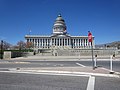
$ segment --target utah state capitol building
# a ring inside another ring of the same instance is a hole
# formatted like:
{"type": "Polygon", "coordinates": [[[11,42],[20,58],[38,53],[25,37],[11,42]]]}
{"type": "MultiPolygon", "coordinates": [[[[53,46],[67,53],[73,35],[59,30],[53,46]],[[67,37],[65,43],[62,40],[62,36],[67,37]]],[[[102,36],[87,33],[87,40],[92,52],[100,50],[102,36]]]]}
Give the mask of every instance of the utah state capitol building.
{"type": "MultiPolygon", "coordinates": [[[[76,50],[80,49],[78,50],[83,49],[89,49],[91,48],[91,44],[88,41],[88,36],[71,36],[71,35],[67,33],[67,27],[65,23],[65,21],[60,14],[59,14],[56,19],[53,26],[53,32],[52,34],[47,36],[45,35],[34,35],[28,34],[30,35],[25,35],[25,38],[27,42],[31,42],[33,45],[33,49],[38,52],[40,52],[44,50],[44,51],[47,50],[45,51],[50,50],[71,50],[75,49],[73,50],[78,49],[76,50]]],[[[94,37],[91,38],[93,38],[93,42],[92,43],[94,48],[94,37]]]]}

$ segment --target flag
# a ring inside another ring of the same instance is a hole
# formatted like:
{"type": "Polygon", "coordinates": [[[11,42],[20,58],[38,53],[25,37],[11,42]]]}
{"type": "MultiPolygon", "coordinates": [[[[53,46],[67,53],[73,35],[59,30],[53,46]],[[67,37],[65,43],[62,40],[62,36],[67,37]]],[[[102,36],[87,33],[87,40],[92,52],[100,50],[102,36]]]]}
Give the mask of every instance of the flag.
{"type": "Polygon", "coordinates": [[[88,32],[88,41],[91,42],[92,42],[92,34],[89,30],[88,32]]]}

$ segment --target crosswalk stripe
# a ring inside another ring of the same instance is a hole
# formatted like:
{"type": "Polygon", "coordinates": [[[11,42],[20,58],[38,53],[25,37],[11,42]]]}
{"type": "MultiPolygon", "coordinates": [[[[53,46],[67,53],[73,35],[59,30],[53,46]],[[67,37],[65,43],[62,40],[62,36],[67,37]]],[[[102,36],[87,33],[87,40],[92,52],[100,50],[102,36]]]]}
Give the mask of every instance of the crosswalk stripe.
{"type": "Polygon", "coordinates": [[[94,90],[95,81],[95,77],[94,76],[90,76],[89,79],[87,87],[87,90],[94,90]]]}

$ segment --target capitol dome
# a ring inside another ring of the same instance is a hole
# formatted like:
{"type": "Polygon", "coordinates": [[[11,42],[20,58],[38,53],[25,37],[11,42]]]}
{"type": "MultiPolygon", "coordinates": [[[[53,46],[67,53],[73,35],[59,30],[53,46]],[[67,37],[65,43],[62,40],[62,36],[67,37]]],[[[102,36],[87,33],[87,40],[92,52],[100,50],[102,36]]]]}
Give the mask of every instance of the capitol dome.
{"type": "Polygon", "coordinates": [[[59,14],[54,23],[53,28],[53,34],[65,34],[66,32],[66,25],[64,20],[60,14],[59,14]]]}

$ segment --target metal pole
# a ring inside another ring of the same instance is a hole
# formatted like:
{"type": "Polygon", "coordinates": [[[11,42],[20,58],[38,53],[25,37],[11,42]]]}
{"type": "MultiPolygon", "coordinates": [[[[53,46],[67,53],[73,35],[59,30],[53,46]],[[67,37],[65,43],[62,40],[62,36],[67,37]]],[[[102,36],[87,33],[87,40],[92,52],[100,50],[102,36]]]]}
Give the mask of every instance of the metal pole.
{"type": "Polygon", "coordinates": [[[113,56],[111,54],[110,59],[110,74],[113,74],[115,72],[111,69],[113,68],[113,64],[112,59],[113,61],[113,56]]]}
{"type": "Polygon", "coordinates": [[[91,41],[91,47],[92,57],[93,69],[94,70],[95,69],[94,66],[94,62],[93,51],[93,46],[91,41]]]}
{"type": "Polygon", "coordinates": [[[96,56],[94,61],[95,69],[97,66],[97,58],[96,56]]]}
{"type": "Polygon", "coordinates": [[[1,40],[1,60],[2,58],[3,54],[2,50],[3,52],[3,40],[1,40]]]}

